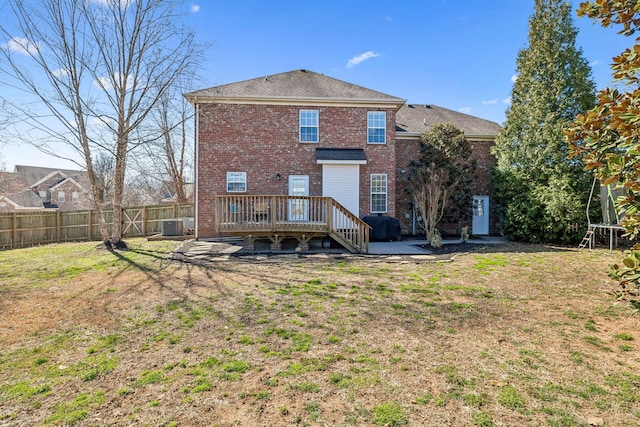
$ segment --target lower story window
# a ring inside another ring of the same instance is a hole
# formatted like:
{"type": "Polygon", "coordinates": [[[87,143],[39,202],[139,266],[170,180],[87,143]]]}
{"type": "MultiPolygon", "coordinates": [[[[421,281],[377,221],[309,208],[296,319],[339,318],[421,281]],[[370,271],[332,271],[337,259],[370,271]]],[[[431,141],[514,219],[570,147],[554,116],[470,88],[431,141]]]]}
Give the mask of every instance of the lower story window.
{"type": "Polygon", "coordinates": [[[387,213],[387,174],[371,174],[371,213],[387,213]]]}
{"type": "Polygon", "coordinates": [[[247,192],[247,181],[246,172],[227,172],[227,192],[247,192]]]}

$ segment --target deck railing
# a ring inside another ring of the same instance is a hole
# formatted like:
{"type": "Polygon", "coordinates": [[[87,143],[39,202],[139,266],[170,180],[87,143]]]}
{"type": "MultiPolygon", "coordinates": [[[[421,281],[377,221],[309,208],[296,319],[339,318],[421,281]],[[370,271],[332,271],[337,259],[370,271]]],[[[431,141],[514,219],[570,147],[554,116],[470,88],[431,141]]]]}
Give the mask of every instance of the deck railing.
{"type": "Polygon", "coordinates": [[[333,199],[329,197],[307,196],[286,196],[274,195],[266,196],[223,195],[215,197],[216,225],[216,231],[222,234],[245,235],[258,235],[277,234],[282,235],[327,234],[349,249],[356,252],[368,252],[369,232],[369,226],[333,199]]]}

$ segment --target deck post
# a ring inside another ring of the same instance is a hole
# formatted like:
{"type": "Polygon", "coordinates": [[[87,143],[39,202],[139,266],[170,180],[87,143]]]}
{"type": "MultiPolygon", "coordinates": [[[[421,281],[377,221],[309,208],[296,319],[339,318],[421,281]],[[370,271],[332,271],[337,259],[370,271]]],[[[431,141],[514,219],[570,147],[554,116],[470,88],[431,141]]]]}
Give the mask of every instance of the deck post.
{"type": "Polygon", "coordinates": [[[251,235],[245,235],[247,236],[242,236],[243,240],[245,241],[247,245],[247,249],[254,250],[255,250],[255,243],[257,239],[255,236],[251,235]]]}
{"type": "Polygon", "coordinates": [[[299,243],[298,244],[298,249],[299,247],[301,251],[308,251],[309,249],[309,243],[312,238],[312,236],[307,235],[303,234],[302,236],[298,236],[296,237],[299,243]]]}
{"type": "Polygon", "coordinates": [[[273,250],[281,250],[282,248],[282,241],[284,238],[284,236],[281,236],[276,234],[274,235],[269,237],[272,243],[271,242],[270,249],[273,250]]]}
{"type": "Polygon", "coordinates": [[[278,211],[276,208],[277,199],[276,196],[272,196],[270,200],[269,207],[269,212],[271,224],[271,231],[275,231],[276,230],[276,226],[277,216],[278,211]]]}

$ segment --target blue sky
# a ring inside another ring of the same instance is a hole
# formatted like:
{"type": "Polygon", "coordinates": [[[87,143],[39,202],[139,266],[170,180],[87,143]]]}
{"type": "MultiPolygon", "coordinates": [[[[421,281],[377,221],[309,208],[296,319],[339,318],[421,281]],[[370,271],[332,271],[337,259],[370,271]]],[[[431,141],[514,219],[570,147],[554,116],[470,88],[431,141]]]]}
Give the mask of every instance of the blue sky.
{"type": "MultiPolygon", "coordinates": [[[[320,2],[296,2],[288,0],[210,0],[186,5],[186,24],[194,29],[199,40],[210,45],[195,89],[199,89],[303,68],[405,99],[410,103],[433,104],[503,124],[516,69],[516,55],[527,43],[529,17],[533,12],[533,0],[432,0],[394,1],[327,0],[320,2]]],[[[610,59],[632,44],[632,39],[617,34],[615,29],[605,29],[588,18],[574,18],[579,31],[577,41],[591,67],[598,89],[611,85],[610,59]]],[[[73,164],[42,155],[27,147],[12,145],[0,149],[9,171],[16,163],[75,168],[73,164]]],[[[577,9],[579,1],[572,0],[573,10],[577,9]]]]}

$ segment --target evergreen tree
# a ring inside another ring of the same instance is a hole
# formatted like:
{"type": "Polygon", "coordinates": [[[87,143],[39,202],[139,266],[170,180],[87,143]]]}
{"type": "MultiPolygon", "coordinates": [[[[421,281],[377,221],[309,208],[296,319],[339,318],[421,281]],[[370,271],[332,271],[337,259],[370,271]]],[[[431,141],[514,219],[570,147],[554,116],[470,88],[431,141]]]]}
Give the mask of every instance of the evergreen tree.
{"type": "Polygon", "coordinates": [[[529,45],[519,52],[517,60],[517,79],[512,89],[511,104],[504,127],[497,137],[494,152],[498,161],[493,176],[497,200],[501,209],[500,226],[506,235],[515,240],[538,242],[567,242],[577,237],[570,229],[570,225],[585,222],[585,209],[590,177],[579,160],[568,160],[568,146],[563,137],[563,130],[577,115],[590,109],[595,103],[595,86],[591,78],[591,70],[580,49],[575,44],[577,30],[572,21],[570,3],[560,0],[535,0],[535,10],[529,21],[529,45]]]}

